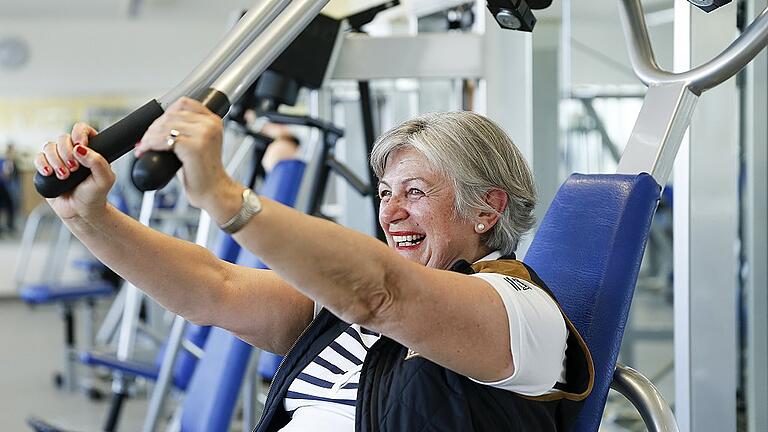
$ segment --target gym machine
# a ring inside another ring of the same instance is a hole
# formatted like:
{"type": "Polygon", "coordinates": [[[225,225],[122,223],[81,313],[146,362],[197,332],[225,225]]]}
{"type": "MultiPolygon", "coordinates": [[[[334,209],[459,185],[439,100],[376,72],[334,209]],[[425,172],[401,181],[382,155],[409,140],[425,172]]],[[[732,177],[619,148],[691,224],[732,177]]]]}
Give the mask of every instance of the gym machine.
{"type": "MultiPolygon", "coordinates": [[[[624,190],[622,184],[631,180],[643,195],[626,197],[631,205],[636,200],[642,201],[644,226],[623,225],[612,227],[627,234],[634,251],[642,251],[661,187],[669,176],[673,161],[699,96],[737,73],[764,48],[768,39],[768,11],[764,11],[732,44],[710,62],[686,72],[672,73],[660,69],[653,56],[639,0],[620,0],[620,9],[631,61],[637,75],[649,88],[634,130],[614,176],[577,176],[564,184],[564,189],[579,192],[579,186],[592,185],[593,192],[607,184],[615,190],[624,190]]],[[[92,147],[112,161],[128,151],[153,120],[162,114],[163,108],[181,96],[195,97],[216,113],[223,116],[229,108],[230,100],[236,100],[322,8],[327,1],[297,0],[293,2],[273,0],[258,4],[201,66],[180,85],[158,100],[154,100],[92,139],[92,147]]],[[[588,316],[573,320],[578,325],[587,326],[587,330],[615,322],[615,335],[594,342],[614,347],[596,346],[600,358],[601,378],[585,405],[576,430],[596,430],[609,385],[623,394],[636,406],[650,431],[678,430],[669,407],[652,384],[640,374],[621,365],[614,366],[639,264],[639,258],[619,254],[619,262],[624,258],[638,262],[605,263],[607,272],[614,275],[617,267],[629,270],[622,284],[629,296],[614,313],[603,322],[595,322],[588,316]]],[[[560,219],[579,207],[563,205],[570,197],[565,195],[551,208],[526,258],[555,288],[569,277],[561,270],[569,265],[566,247],[562,247],[565,260],[558,260],[559,270],[552,267],[552,258],[561,256],[547,247],[547,239],[558,239],[564,234],[556,229],[560,219]],[[552,272],[550,279],[543,273],[552,272]]],[[[181,165],[174,155],[167,152],[145,154],[134,166],[133,181],[142,190],[156,189],[167,183],[181,165]]],[[[488,6],[495,19],[504,28],[532,32],[535,22],[532,10],[547,8],[551,1],[508,0],[503,2],[489,1],[488,6]]],[[[53,197],[70,190],[89,175],[83,168],[65,180],[37,176],[36,187],[43,196],[53,197]]],[[[721,0],[688,0],[707,13],[727,3],[721,0]]],[[[566,304],[576,296],[591,296],[604,288],[599,283],[596,289],[584,293],[564,294],[566,304]]],[[[633,221],[621,218],[620,223],[633,221]]]]}

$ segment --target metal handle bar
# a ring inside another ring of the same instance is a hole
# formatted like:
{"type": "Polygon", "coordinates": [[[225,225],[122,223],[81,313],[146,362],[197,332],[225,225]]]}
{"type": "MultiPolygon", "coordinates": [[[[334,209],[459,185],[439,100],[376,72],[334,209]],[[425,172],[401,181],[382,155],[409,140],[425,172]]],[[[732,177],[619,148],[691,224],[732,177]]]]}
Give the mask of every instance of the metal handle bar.
{"type": "MultiPolygon", "coordinates": [[[[228,112],[232,102],[237,101],[256,79],[305,28],[315,17],[329,0],[295,0],[286,6],[250,45],[217,76],[211,85],[202,92],[193,95],[212,111],[222,117],[228,112]]],[[[170,181],[181,166],[180,161],[173,152],[159,152],[153,151],[141,156],[135,163],[132,170],[132,181],[139,190],[146,191],[160,189],[170,181]]]]}
{"type": "Polygon", "coordinates": [[[163,108],[183,96],[194,96],[210,87],[211,83],[250,45],[285,8],[291,0],[264,0],[256,3],[248,11],[199,65],[180,83],[160,98],[158,100],[163,108]]]}
{"type": "Polygon", "coordinates": [[[309,24],[330,0],[293,0],[290,5],[285,8],[263,32],[259,38],[254,40],[236,60],[209,86],[227,95],[230,101],[237,101],[251,84],[309,24]]]}
{"type": "Polygon", "coordinates": [[[750,62],[768,43],[768,7],[753,21],[735,41],[717,56],[708,62],[691,70],[679,73],[667,72],[658,66],[650,42],[644,15],[640,0],[621,0],[619,3],[620,15],[625,33],[629,57],[634,70],[639,79],[648,86],[653,85],[686,82],[690,90],[697,95],[720,84],[734,75],[750,62]]]}
{"type": "Polygon", "coordinates": [[[671,409],[652,382],[636,370],[621,364],[617,364],[610,387],[625,396],[639,412],[649,432],[679,432],[678,426],[671,409]]]}

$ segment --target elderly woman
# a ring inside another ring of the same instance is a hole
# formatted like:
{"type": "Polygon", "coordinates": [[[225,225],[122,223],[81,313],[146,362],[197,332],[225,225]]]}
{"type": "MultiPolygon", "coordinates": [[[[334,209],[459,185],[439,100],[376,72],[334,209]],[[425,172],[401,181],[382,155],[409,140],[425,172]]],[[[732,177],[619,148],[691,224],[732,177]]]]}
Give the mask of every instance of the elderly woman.
{"type": "Polygon", "coordinates": [[[35,162],[39,173],[64,178],[83,165],[94,173],[71,193],[49,202],[75,235],[106,264],[168,308],[195,323],[223,327],[261,349],[287,355],[271,388],[258,431],[559,431],[573,421],[579,403],[591,390],[592,367],[587,349],[541,280],[512,254],[521,236],[533,225],[534,187],[530,171],[517,148],[498,126],[481,116],[467,112],[430,114],[406,122],[380,137],[370,160],[379,178],[380,222],[387,236],[387,246],[372,238],[259,197],[226,174],[221,163],[222,121],[193,99],[178,100],[147,131],[135,152],[174,151],[183,163],[183,182],[190,202],[208,212],[219,225],[270,266],[271,271],[238,267],[222,261],[203,248],[148,229],[110,206],[105,198],[115,178],[106,161],[86,145],[96,131],[82,123],[46,146],[35,162]],[[179,138],[167,142],[171,130],[179,138]]]}

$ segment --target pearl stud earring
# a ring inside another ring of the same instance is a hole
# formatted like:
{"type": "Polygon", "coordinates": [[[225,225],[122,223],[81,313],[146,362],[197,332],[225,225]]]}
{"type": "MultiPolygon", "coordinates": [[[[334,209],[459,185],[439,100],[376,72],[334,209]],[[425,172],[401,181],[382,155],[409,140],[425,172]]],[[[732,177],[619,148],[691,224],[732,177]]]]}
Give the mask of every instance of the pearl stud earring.
{"type": "Polygon", "coordinates": [[[476,232],[481,233],[485,230],[486,227],[485,226],[483,223],[478,223],[476,226],[476,232]]]}

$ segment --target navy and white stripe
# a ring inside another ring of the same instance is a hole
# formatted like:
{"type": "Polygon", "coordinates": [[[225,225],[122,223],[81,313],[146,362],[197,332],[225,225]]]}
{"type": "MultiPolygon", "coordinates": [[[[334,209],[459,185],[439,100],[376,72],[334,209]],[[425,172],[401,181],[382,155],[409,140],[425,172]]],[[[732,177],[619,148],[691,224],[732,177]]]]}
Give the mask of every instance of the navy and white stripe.
{"type": "Polygon", "coordinates": [[[333,342],[324,349],[296,378],[290,385],[284,402],[286,410],[292,413],[298,409],[307,408],[331,409],[350,418],[354,418],[356,399],[362,365],[369,348],[379,339],[380,335],[353,324],[333,342]]]}

